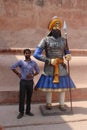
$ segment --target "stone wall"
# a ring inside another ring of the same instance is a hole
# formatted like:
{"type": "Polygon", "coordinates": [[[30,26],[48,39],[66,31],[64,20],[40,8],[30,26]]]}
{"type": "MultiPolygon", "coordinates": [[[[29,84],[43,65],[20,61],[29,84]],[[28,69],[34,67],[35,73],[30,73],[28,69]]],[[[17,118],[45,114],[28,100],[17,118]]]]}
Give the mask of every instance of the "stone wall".
{"type": "Polygon", "coordinates": [[[82,49],[87,48],[86,42],[85,41],[87,40],[86,36],[87,36],[87,12],[87,0],[0,0],[0,48],[16,48],[14,47],[20,48],[25,47],[23,46],[32,48],[37,46],[38,43],[41,39],[43,37],[48,33],[48,29],[47,28],[49,20],[55,15],[56,15],[62,19],[62,20],[66,20],[68,27],[68,38],[70,46],[70,48],[77,48],[79,49],[84,48],[82,49]]]}
{"type": "MultiPolygon", "coordinates": [[[[68,34],[68,41],[71,51],[72,55],[76,55],[78,54],[82,56],[83,56],[83,54],[87,56],[87,42],[86,44],[87,38],[87,0],[0,0],[0,69],[1,67],[0,76],[0,103],[17,103],[18,101],[18,80],[16,76],[11,72],[9,68],[11,64],[18,60],[16,54],[22,54],[23,47],[24,48],[32,48],[33,52],[35,50],[34,49],[42,38],[43,37],[49,32],[47,28],[49,20],[55,15],[56,15],[62,19],[62,20],[66,20],[68,28],[67,30],[68,34]],[[6,55],[3,55],[4,52],[6,55]],[[12,55],[8,55],[9,53],[12,55]],[[85,50],[80,50],[83,49],[85,50]]],[[[87,99],[87,92],[86,88],[82,88],[84,89],[77,89],[73,94],[73,100],[82,100],[87,99]]],[[[33,102],[44,102],[45,100],[45,94],[41,92],[40,93],[36,92],[33,96],[33,102]]],[[[81,70],[76,73],[77,71],[75,73],[75,67],[79,69],[80,65],[78,66],[73,67],[74,73],[78,74],[81,70]]],[[[53,100],[56,101],[57,99],[57,95],[56,93],[53,100]]],[[[70,98],[66,96],[66,101],[70,98]]],[[[63,29],[62,31],[62,35],[64,35],[63,29]]],[[[84,81],[81,79],[83,84],[84,81]]],[[[80,70],[83,67],[81,66],[80,70]]],[[[87,72],[83,70],[81,71],[87,72]]]]}

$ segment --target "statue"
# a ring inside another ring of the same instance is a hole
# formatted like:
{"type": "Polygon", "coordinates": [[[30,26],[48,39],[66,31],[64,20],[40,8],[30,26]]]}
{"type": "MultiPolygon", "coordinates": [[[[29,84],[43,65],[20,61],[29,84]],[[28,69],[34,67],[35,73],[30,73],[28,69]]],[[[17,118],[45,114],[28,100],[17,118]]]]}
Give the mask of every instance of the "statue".
{"type": "Polygon", "coordinates": [[[34,57],[39,60],[43,62],[44,62],[44,67],[43,72],[37,83],[35,87],[35,89],[40,89],[38,90],[45,91],[46,93],[46,109],[50,110],[51,108],[52,110],[52,92],[58,92],[59,98],[59,109],[62,111],[66,111],[64,103],[65,103],[65,91],[69,89],[69,88],[71,89],[75,88],[75,84],[74,83],[68,74],[67,69],[67,67],[65,63],[64,64],[64,60],[69,61],[71,60],[71,56],[70,52],[66,38],[62,37],[61,33],[61,29],[63,25],[62,20],[56,16],[54,16],[50,21],[48,25],[48,27],[49,31],[50,31],[48,35],[43,38],[38,45],[34,53],[34,57]],[[43,54],[43,51],[45,51],[45,54],[43,54]]]}

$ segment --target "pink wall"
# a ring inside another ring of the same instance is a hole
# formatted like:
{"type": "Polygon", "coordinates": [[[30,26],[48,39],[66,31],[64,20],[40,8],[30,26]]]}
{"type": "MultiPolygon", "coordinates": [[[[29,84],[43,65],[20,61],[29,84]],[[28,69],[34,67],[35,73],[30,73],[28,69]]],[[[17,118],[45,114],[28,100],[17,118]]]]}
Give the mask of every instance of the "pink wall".
{"type": "Polygon", "coordinates": [[[66,21],[68,25],[68,36],[71,49],[72,48],[80,48],[78,49],[84,48],[82,49],[87,48],[85,41],[87,41],[87,17],[87,0],[0,0],[0,42],[3,44],[0,44],[0,47],[6,47],[4,48],[11,47],[11,48],[18,47],[16,48],[23,47],[24,43],[25,45],[25,47],[36,47],[37,44],[40,40],[46,33],[48,31],[47,28],[49,20],[55,15],[56,15],[66,21]]]}

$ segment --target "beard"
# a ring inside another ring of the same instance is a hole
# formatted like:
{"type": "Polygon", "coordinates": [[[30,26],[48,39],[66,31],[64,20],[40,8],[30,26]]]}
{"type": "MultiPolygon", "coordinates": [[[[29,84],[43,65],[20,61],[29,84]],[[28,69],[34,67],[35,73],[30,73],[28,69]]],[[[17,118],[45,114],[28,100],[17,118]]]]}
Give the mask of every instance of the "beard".
{"type": "Polygon", "coordinates": [[[57,38],[61,37],[61,31],[57,29],[53,30],[52,31],[52,36],[57,39],[57,38]]]}
{"type": "Polygon", "coordinates": [[[28,60],[31,58],[29,56],[25,56],[25,59],[28,60]]]}

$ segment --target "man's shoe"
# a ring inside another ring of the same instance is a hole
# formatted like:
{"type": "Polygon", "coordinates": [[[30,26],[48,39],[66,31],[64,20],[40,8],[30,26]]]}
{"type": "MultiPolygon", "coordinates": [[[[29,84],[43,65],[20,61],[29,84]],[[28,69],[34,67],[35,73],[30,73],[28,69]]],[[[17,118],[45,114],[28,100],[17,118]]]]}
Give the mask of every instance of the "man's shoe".
{"type": "Polygon", "coordinates": [[[17,119],[21,119],[24,115],[24,113],[19,113],[19,116],[18,114],[17,119]]]}
{"type": "Polygon", "coordinates": [[[34,116],[34,114],[30,112],[26,112],[26,115],[30,116],[34,116]]]}
{"type": "Polygon", "coordinates": [[[59,109],[62,111],[66,111],[66,108],[64,106],[60,105],[59,104],[59,109]]]}

